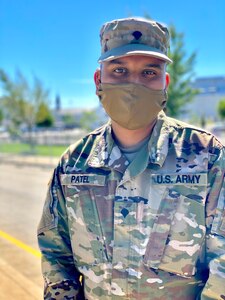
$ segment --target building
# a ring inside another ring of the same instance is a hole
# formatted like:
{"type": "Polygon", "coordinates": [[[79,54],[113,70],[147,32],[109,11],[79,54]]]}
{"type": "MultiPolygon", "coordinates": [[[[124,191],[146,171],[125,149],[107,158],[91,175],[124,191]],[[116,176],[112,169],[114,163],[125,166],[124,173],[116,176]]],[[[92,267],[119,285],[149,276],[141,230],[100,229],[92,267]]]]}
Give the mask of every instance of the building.
{"type": "Polygon", "coordinates": [[[185,118],[198,118],[198,120],[203,119],[214,122],[219,120],[218,111],[217,107],[221,99],[225,99],[225,76],[220,76],[216,77],[206,77],[198,78],[193,82],[192,87],[199,90],[199,94],[195,96],[192,102],[187,104],[186,108],[188,112],[185,116],[185,118]]]}

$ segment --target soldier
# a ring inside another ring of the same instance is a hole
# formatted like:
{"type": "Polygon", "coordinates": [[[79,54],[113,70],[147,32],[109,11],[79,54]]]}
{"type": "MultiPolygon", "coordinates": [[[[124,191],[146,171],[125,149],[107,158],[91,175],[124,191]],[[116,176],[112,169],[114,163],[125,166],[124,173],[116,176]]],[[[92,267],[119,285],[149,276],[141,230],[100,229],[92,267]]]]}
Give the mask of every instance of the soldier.
{"type": "Polygon", "coordinates": [[[95,72],[96,92],[111,121],[89,134],[73,145],[63,154],[50,182],[43,213],[38,230],[39,245],[42,252],[42,265],[45,284],[44,299],[69,299],[108,300],[187,299],[225,299],[225,253],[224,166],[225,162],[223,146],[213,135],[195,127],[166,116],[163,110],[166,105],[169,76],[166,72],[166,65],[172,62],[167,55],[169,44],[169,34],[167,28],[159,23],[139,18],[126,18],[112,21],[103,25],[100,33],[102,50],[99,60],[101,68],[95,72]]]}

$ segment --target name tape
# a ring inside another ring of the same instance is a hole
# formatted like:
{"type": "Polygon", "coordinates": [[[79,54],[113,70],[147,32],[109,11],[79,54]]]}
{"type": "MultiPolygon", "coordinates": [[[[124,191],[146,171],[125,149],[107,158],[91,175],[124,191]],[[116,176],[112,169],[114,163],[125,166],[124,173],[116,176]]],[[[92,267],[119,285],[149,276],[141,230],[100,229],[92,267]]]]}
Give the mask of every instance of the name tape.
{"type": "Polygon", "coordinates": [[[64,185],[91,185],[104,186],[105,184],[105,178],[107,178],[103,175],[89,174],[62,174],[61,176],[60,174],[61,184],[64,185]]]}
{"type": "Polygon", "coordinates": [[[177,185],[199,185],[203,186],[207,185],[207,174],[202,173],[198,173],[196,174],[152,174],[151,177],[151,181],[153,185],[172,185],[170,184],[177,185]]]}

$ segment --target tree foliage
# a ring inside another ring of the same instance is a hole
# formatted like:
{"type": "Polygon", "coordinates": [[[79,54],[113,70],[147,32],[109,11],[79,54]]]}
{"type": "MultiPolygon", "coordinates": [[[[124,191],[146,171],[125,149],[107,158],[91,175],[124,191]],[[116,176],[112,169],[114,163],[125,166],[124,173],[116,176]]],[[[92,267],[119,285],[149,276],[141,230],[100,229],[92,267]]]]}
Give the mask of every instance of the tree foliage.
{"type": "Polygon", "coordinates": [[[54,119],[47,104],[45,102],[41,102],[39,105],[37,110],[35,122],[38,127],[51,127],[53,125],[54,121],[54,119]]]}
{"type": "Polygon", "coordinates": [[[34,77],[33,80],[33,84],[30,84],[23,74],[19,71],[15,72],[15,77],[13,80],[4,70],[0,69],[0,82],[2,89],[3,93],[0,99],[2,105],[4,116],[10,121],[11,131],[16,132],[22,124],[30,131],[31,131],[35,124],[45,123],[51,126],[52,122],[52,118],[49,108],[48,110],[49,95],[49,91],[45,89],[42,83],[38,78],[34,77]]]}
{"type": "Polygon", "coordinates": [[[193,53],[189,56],[187,56],[184,47],[184,34],[177,31],[174,25],[170,25],[169,28],[171,39],[170,45],[170,49],[168,55],[173,61],[173,63],[169,64],[167,68],[168,72],[170,75],[170,82],[168,90],[168,101],[166,109],[167,114],[173,117],[176,117],[185,111],[185,105],[194,99],[192,98],[199,92],[191,87],[191,82],[194,76],[194,66],[196,58],[196,53],[193,53]]]}
{"type": "Polygon", "coordinates": [[[1,110],[0,108],[0,125],[1,125],[4,117],[3,112],[2,108],[1,110]]]}
{"type": "Polygon", "coordinates": [[[67,113],[67,114],[62,115],[62,120],[65,126],[65,128],[76,128],[80,126],[79,122],[80,121],[76,119],[75,116],[67,113]]]}
{"type": "Polygon", "coordinates": [[[224,98],[220,100],[218,104],[218,108],[216,109],[218,109],[218,113],[221,119],[224,120],[225,118],[225,98],[224,98]]]}

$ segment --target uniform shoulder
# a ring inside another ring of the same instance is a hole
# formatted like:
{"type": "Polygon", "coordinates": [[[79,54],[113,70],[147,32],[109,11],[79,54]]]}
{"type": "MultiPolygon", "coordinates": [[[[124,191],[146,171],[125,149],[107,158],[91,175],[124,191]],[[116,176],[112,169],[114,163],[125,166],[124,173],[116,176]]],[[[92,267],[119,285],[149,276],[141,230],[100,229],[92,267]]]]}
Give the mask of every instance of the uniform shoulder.
{"type": "Polygon", "coordinates": [[[82,152],[82,157],[85,158],[89,155],[90,152],[94,142],[98,136],[100,136],[105,132],[107,125],[107,124],[104,125],[90,132],[85,135],[80,139],[69,146],[61,156],[61,160],[60,160],[62,164],[68,163],[71,159],[73,161],[77,159],[81,154],[82,152]]]}
{"type": "Polygon", "coordinates": [[[200,133],[204,133],[204,134],[213,136],[211,132],[206,130],[206,129],[199,127],[183,121],[170,117],[166,116],[166,122],[169,126],[174,128],[175,129],[180,130],[178,129],[185,130],[192,130],[200,133]]]}
{"type": "Polygon", "coordinates": [[[191,124],[174,118],[166,116],[167,121],[169,124],[171,126],[178,129],[189,129],[197,131],[208,134],[212,134],[206,130],[202,128],[191,124]]]}
{"type": "Polygon", "coordinates": [[[178,131],[182,131],[189,132],[189,136],[197,136],[202,140],[204,140],[204,142],[208,141],[208,143],[215,147],[222,148],[224,147],[221,141],[214,135],[208,130],[191,124],[174,118],[166,116],[166,122],[167,126],[174,128],[174,130],[178,131]]]}

